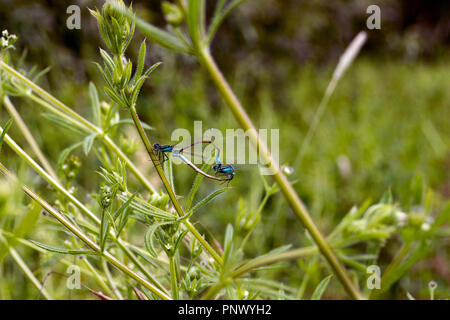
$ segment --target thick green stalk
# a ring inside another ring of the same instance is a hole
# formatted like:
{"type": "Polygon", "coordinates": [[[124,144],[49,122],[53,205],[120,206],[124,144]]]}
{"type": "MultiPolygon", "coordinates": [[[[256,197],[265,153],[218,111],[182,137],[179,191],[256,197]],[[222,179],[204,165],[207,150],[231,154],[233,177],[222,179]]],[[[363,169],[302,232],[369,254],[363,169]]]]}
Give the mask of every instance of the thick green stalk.
{"type": "MultiPolygon", "coordinates": [[[[81,240],[96,253],[104,257],[113,265],[121,271],[141,284],[163,300],[170,300],[170,297],[144,278],[137,274],[107,251],[102,251],[100,247],[87,235],[84,232],[71,222],[62,214],[35,193],[28,187],[26,185],[22,185],[24,192],[32,199],[41,205],[43,209],[44,209],[55,218],[71,232],[81,240]]],[[[0,162],[0,172],[9,177],[14,178],[4,166],[0,162]]]]}
{"type": "MultiPolygon", "coordinates": [[[[170,185],[170,183],[166,177],[163,169],[154,152],[151,144],[147,136],[136,111],[135,107],[133,105],[130,109],[130,113],[143,143],[155,167],[157,172],[160,177],[167,192],[179,217],[185,216],[184,211],[179,203],[177,198],[173,190],[170,185]]],[[[183,222],[187,228],[193,235],[204,247],[219,264],[222,264],[223,260],[187,219],[184,219],[183,222]]]]}
{"type": "Polygon", "coordinates": [[[250,140],[259,152],[268,166],[272,166],[275,170],[274,179],[296,216],[307,230],[330,265],[339,280],[345,289],[353,299],[363,299],[362,295],[352,281],[344,267],[330,246],[325,238],[315,224],[306,207],[299,197],[294,189],[280,169],[279,165],[273,159],[266,145],[260,138],[254,125],[219,69],[210,53],[209,48],[204,48],[198,52],[199,60],[210,76],[225,102],[242,128],[248,131],[250,140]]]}

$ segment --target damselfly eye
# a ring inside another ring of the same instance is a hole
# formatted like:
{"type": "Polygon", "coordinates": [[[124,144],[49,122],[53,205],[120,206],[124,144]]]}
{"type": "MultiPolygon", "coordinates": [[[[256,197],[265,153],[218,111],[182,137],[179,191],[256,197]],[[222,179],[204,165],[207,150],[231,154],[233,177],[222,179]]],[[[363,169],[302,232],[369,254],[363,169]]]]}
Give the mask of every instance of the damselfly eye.
{"type": "Polygon", "coordinates": [[[159,149],[160,145],[158,144],[154,144],[153,148],[155,149],[159,149]]]}

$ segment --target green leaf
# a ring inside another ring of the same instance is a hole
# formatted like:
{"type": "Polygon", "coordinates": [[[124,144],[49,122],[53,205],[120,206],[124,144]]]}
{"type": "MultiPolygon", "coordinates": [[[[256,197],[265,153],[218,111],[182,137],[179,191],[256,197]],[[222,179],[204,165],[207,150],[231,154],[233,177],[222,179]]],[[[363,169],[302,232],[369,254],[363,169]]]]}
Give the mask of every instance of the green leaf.
{"type": "Polygon", "coordinates": [[[408,292],[406,292],[406,294],[409,300],[417,300],[408,292]]]}
{"type": "Polygon", "coordinates": [[[320,300],[325,290],[328,285],[330,280],[333,275],[329,275],[320,282],[313,293],[311,297],[311,300],[320,300]]]}
{"type": "Polygon", "coordinates": [[[86,156],[88,155],[92,147],[96,137],[97,137],[98,133],[94,133],[86,137],[83,141],[83,150],[86,156]]]}
{"type": "Polygon", "coordinates": [[[35,202],[33,201],[30,208],[21,220],[14,230],[14,234],[19,238],[25,238],[34,228],[40,216],[41,211],[41,207],[35,202]]]}
{"type": "Polygon", "coordinates": [[[62,167],[66,159],[73,150],[77,148],[83,144],[83,142],[79,142],[64,149],[60,154],[58,158],[57,165],[58,170],[61,171],[62,171],[62,167]]]}
{"type": "Polygon", "coordinates": [[[174,246],[173,251],[175,252],[177,251],[180,244],[181,244],[182,240],[186,235],[188,232],[188,230],[186,230],[182,232],[177,238],[174,243],[174,246]]]}
{"type": "Polygon", "coordinates": [[[204,0],[190,0],[188,3],[188,7],[187,22],[190,34],[193,41],[195,45],[200,45],[204,31],[204,26],[205,4],[204,0]]]}
{"type": "Polygon", "coordinates": [[[100,244],[101,252],[104,252],[106,244],[106,242],[110,228],[111,223],[110,222],[110,215],[107,208],[106,208],[102,210],[101,224],[100,229],[100,244]]]}
{"type": "Polygon", "coordinates": [[[101,127],[101,116],[100,103],[99,99],[98,92],[95,86],[92,82],[90,82],[89,87],[89,92],[91,103],[92,110],[94,122],[97,126],[101,127]]]}
{"type": "Polygon", "coordinates": [[[133,77],[133,81],[131,82],[135,83],[137,79],[138,79],[141,77],[143,70],[145,62],[146,52],[146,46],[145,39],[141,44],[139,52],[138,61],[138,62],[135,73],[133,77]]]}
{"type": "Polygon", "coordinates": [[[0,149],[1,151],[2,144],[5,136],[7,132],[10,128],[12,124],[12,119],[9,119],[7,123],[2,131],[1,135],[0,136],[0,149]]]}
{"type": "Polygon", "coordinates": [[[192,54],[193,52],[192,48],[187,45],[180,39],[168,32],[156,27],[133,15],[128,12],[123,12],[135,21],[137,27],[151,40],[160,45],[171,50],[179,52],[188,54],[192,54]]]}
{"type": "Polygon", "coordinates": [[[139,78],[136,83],[133,89],[131,100],[131,104],[134,105],[136,104],[139,93],[142,86],[145,81],[148,77],[161,63],[162,62],[157,62],[159,63],[156,63],[147,70],[144,75],[139,78]]]}
{"type": "MultiPolygon", "coordinates": [[[[43,76],[51,70],[51,67],[50,66],[46,68],[41,71],[35,76],[32,78],[32,82],[37,83],[42,76],[43,76]]],[[[29,78],[31,78],[31,75],[29,75],[29,78]]]]}
{"type": "Polygon", "coordinates": [[[383,195],[379,202],[385,204],[392,204],[393,202],[393,198],[392,193],[390,187],[383,195]]]}
{"type": "Polygon", "coordinates": [[[64,129],[66,129],[75,133],[80,134],[82,135],[86,133],[86,131],[73,124],[73,123],[55,114],[49,113],[45,113],[41,116],[48,120],[52,122],[58,126],[64,129]]]}
{"type": "Polygon", "coordinates": [[[115,93],[114,91],[107,87],[104,88],[104,89],[107,95],[116,103],[120,106],[123,107],[128,107],[128,104],[125,98],[124,100],[123,97],[120,96],[115,93]]]}
{"type": "Polygon", "coordinates": [[[222,11],[223,6],[225,1],[223,1],[219,2],[218,7],[217,7],[211,23],[208,32],[207,44],[209,44],[212,40],[219,27],[223,22],[230,12],[245,1],[246,0],[234,0],[222,11]]]}
{"type": "Polygon", "coordinates": [[[58,248],[50,246],[47,245],[33,240],[28,240],[32,243],[41,248],[50,252],[58,253],[60,254],[81,255],[99,255],[99,253],[95,251],[90,250],[76,249],[58,248]]]}
{"type": "Polygon", "coordinates": [[[104,50],[100,48],[100,53],[105,62],[105,63],[111,72],[115,70],[115,63],[114,61],[108,53],[104,50]]]}
{"type": "Polygon", "coordinates": [[[132,211],[133,210],[129,207],[126,207],[124,210],[123,214],[120,217],[119,223],[117,229],[117,236],[119,236],[121,232],[127,223],[128,221],[129,216],[132,211]]]}
{"type": "MultiPolygon", "coordinates": [[[[175,221],[175,220],[174,216],[161,209],[150,204],[141,199],[137,198],[136,198],[131,202],[130,207],[137,212],[147,216],[153,217],[166,220],[175,221]]],[[[128,200],[128,197],[118,193],[118,197],[121,201],[125,201],[128,200]]]]}
{"type": "Polygon", "coordinates": [[[146,233],[145,238],[145,244],[146,248],[152,257],[156,258],[158,254],[157,253],[155,249],[153,238],[154,238],[154,234],[159,227],[172,223],[173,222],[160,222],[154,224],[150,226],[146,233]]]}
{"type": "Polygon", "coordinates": [[[112,216],[115,221],[124,211],[132,202],[135,197],[136,197],[137,193],[135,193],[131,195],[126,202],[121,205],[123,206],[121,206],[114,212],[112,216]]]}
{"type": "Polygon", "coordinates": [[[280,247],[274,249],[270,251],[265,254],[259,256],[258,259],[262,257],[267,257],[271,255],[275,255],[286,251],[290,249],[293,246],[290,244],[286,245],[284,245],[280,247]]]}
{"type": "Polygon", "coordinates": [[[234,231],[232,225],[230,224],[228,224],[226,228],[224,243],[224,251],[223,258],[224,262],[227,262],[229,257],[233,250],[233,235],[234,231]]]}
{"type": "MultiPolygon", "coordinates": [[[[125,124],[129,124],[134,126],[134,122],[132,119],[128,118],[126,119],[122,119],[110,126],[109,130],[116,127],[117,126],[123,125],[125,124]]],[[[146,130],[152,130],[155,129],[146,123],[141,121],[141,123],[142,127],[146,130]]]]}
{"type": "Polygon", "coordinates": [[[118,236],[126,224],[128,220],[129,215],[131,211],[130,205],[137,194],[138,193],[134,193],[123,205],[114,212],[113,217],[114,220],[118,218],[120,216],[119,224],[117,230],[117,231],[118,236]]]}
{"type": "MultiPolygon", "coordinates": [[[[201,183],[204,177],[203,175],[199,174],[197,174],[195,178],[194,182],[188,195],[188,199],[185,208],[186,211],[189,211],[190,208],[201,183]]],[[[210,164],[206,163],[202,166],[201,170],[204,172],[206,171],[210,164]]]]}
{"type": "MultiPolygon", "coordinates": [[[[397,281],[415,264],[426,256],[434,247],[426,240],[422,240],[415,248],[408,247],[409,249],[409,256],[395,264],[389,273],[385,272],[382,278],[383,285],[380,292],[384,292],[387,290],[397,281]]],[[[393,262],[387,268],[389,269],[393,262]]],[[[408,246],[408,244],[405,245],[408,246]]]]}
{"type": "Polygon", "coordinates": [[[432,225],[430,231],[432,232],[436,231],[439,227],[445,224],[450,222],[450,201],[439,214],[435,219],[435,221],[432,225]]]}
{"type": "Polygon", "coordinates": [[[227,191],[228,188],[223,188],[215,191],[206,196],[206,197],[197,203],[191,210],[193,212],[195,212],[218,196],[224,192],[227,191]]]}

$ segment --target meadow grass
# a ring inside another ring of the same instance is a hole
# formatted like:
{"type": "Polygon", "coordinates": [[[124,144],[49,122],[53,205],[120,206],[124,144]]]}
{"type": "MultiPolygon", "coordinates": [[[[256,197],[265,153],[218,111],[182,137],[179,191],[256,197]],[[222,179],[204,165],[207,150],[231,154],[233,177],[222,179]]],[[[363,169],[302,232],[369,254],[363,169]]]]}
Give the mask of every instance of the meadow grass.
{"type": "MultiPolygon", "coordinates": [[[[36,298],[37,282],[45,280],[45,298],[89,298],[99,292],[116,299],[145,297],[196,298],[320,298],[323,287],[327,297],[342,298],[346,296],[333,272],[321,257],[315,243],[295,218],[276,184],[254,170],[240,171],[229,189],[218,197],[208,198],[211,189],[221,188],[181,166],[175,166],[173,184],[170,170],[154,170],[149,155],[158,169],[147,139],[153,142],[169,141],[171,128],[185,127],[192,130],[193,121],[201,119],[213,128],[223,129],[236,127],[236,123],[215,91],[205,70],[199,69],[180,75],[176,64],[180,62],[169,52],[163,50],[164,64],[153,72],[148,85],[144,85],[139,100],[121,100],[109,92],[116,106],[101,89],[110,76],[96,77],[96,85],[86,85],[76,97],[66,93],[78,89],[70,84],[51,94],[20,78],[3,66],[3,93],[20,96],[4,101],[10,114],[15,105],[36,141],[21,136],[26,131],[13,123],[6,141],[9,145],[33,146],[22,151],[15,147],[15,154],[3,142],[1,162],[18,176],[19,182],[2,180],[0,257],[2,277],[0,292],[2,298],[36,298]],[[60,212],[74,227],[67,232],[49,216],[40,216],[39,205],[24,199],[21,183],[26,184],[60,212]],[[66,286],[66,266],[74,263],[82,267],[83,290],[68,290],[66,286]],[[37,144],[43,151],[35,157],[45,167],[53,166],[58,176],[34,165],[27,153],[35,154],[37,144]],[[189,213],[188,198],[202,204],[190,219],[178,219],[189,213]],[[26,168],[26,163],[47,180],[46,185],[26,168]],[[116,261],[122,273],[108,267],[105,260],[116,261]],[[140,129],[140,118],[151,125],[153,130],[140,129]],[[119,118],[128,122],[108,130],[119,118]],[[169,198],[176,203],[175,212],[169,204],[169,198]],[[54,119],[55,109],[63,114],[54,119]],[[47,116],[35,117],[43,111],[47,116]],[[63,104],[57,96],[65,97],[63,104]]],[[[421,65],[395,61],[387,63],[371,58],[362,58],[354,64],[336,88],[307,147],[301,152],[299,141],[305,138],[332,74],[332,69],[311,66],[289,72],[282,84],[270,80],[270,69],[262,70],[247,61],[237,62],[235,74],[225,74],[258,127],[281,128],[281,163],[295,169],[288,177],[340,261],[348,271],[353,285],[370,298],[385,297],[405,299],[408,291],[415,297],[428,297],[428,282],[432,280],[445,284],[446,275],[438,272],[420,273],[426,267],[418,262],[427,257],[448,260],[444,242],[439,241],[449,233],[441,228],[448,220],[448,162],[450,133],[448,126],[449,81],[447,76],[450,66],[445,61],[421,65]],[[366,288],[366,265],[379,264],[385,272],[381,281],[386,285],[378,296],[366,288]]],[[[107,41],[114,67],[127,74],[126,65],[121,65],[124,48],[107,41]]],[[[136,85],[129,75],[124,82],[111,82],[110,91],[136,85]]],[[[194,29],[192,20],[187,23],[192,40],[206,32],[194,29]]],[[[448,286],[438,286],[435,297],[449,296],[448,286]]],[[[3,110],[1,128],[9,117],[3,110]]],[[[139,58],[126,62],[135,64],[147,60],[139,58]]]]}

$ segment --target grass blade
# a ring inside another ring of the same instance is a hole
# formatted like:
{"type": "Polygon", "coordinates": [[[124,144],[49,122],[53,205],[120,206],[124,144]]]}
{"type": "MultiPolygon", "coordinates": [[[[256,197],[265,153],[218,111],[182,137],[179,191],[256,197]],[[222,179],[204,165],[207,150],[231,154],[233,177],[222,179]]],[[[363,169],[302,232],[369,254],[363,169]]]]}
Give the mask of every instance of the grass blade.
{"type": "Polygon", "coordinates": [[[83,150],[86,156],[88,155],[98,134],[96,133],[94,133],[86,137],[83,141],[83,150]]]}
{"type": "Polygon", "coordinates": [[[50,252],[62,254],[79,255],[99,255],[99,253],[95,251],[92,250],[74,249],[58,248],[47,245],[33,240],[29,240],[30,242],[43,249],[50,252]]]}
{"type": "Polygon", "coordinates": [[[1,135],[0,136],[0,152],[1,150],[2,144],[5,136],[7,132],[10,128],[12,124],[12,119],[9,119],[7,123],[2,131],[1,135]]]}
{"type": "Polygon", "coordinates": [[[89,95],[90,97],[92,110],[94,122],[97,126],[102,127],[101,120],[101,116],[100,103],[99,99],[98,92],[95,86],[92,82],[90,82],[89,87],[89,95]]]}
{"type": "Polygon", "coordinates": [[[311,300],[320,300],[325,290],[329,283],[329,282],[333,275],[329,275],[320,282],[313,293],[311,297],[311,300]]]}
{"type": "Polygon", "coordinates": [[[227,191],[228,188],[223,188],[215,191],[206,196],[205,198],[200,201],[191,209],[192,213],[191,214],[195,212],[218,196],[226,191],[227,191]]]}

